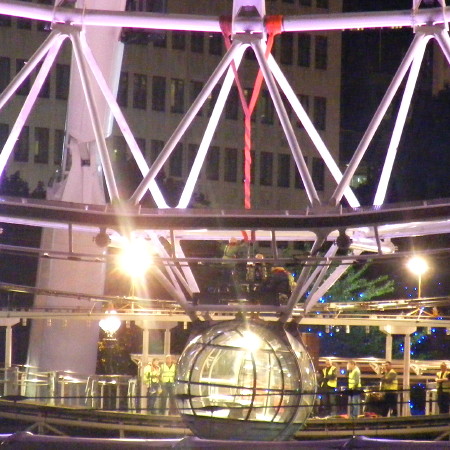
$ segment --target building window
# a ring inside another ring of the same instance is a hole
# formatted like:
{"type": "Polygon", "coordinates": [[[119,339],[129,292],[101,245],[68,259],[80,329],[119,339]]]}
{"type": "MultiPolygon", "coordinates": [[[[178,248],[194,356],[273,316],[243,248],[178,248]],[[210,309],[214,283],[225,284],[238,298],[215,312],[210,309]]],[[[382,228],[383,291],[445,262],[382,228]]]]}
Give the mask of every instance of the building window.
{"type": "Polygon", "coordinates": [[[215,181],[220,179],[219,178],[220,154],[220,148],[216,146],[210,146],[207,156],[206,161],[206,179],[215,181]]]}
{"type": "Polygon", "coordinates": [[[147,107],[147,75],[141,74],[134,74],[133,93],[133,108],[145,110],[147,107]]]}
{"type": "Polygon", "coordinates": [[[128,72],[121,72],[119,82],[117,97],[117,102],[119,106],[123,107],[127,107],[128,105],[128,82],[129,78],[128,76],[128,72]]]}
{"type": "Polygon", "coordinates": [[[6,57],[0,57],[0,91],[2,91],[7,87],[10,82],[10,58],[6,57]]]}
{"type": "MultiPolygon", "coordinates": [[[[18,90],[16,91],[18,95],[28,95],[28,94],[30,90],[30,76],[28,76],[22,83],[18,90]]],[[[26,60],[22,59],[17,59],[16,62],[16,74],[20,72],[20,71],[24,66],[27,62],[26,60]]]]}
{"type": "Polygon", "coordinates": [[[312,178],[315,188],[319,191],[323,191],[324,189],[324,178],[325,170],[324,161],[320,158],[313,158],[312,165],[312,178]]]}
{"type": "Polygon", "coordinates": [[[11,18],[10,16],[0,15],[0,26],[6,27],[10,27],[11,25],[11,18]]]}
{"type": "Polygon", "coordinates": [[[191,51],[195,53],[203,53],[204,49],[204,33],[202,32],[191,32],[191,51]]]}
{"type": "MultiPolygon", "coordinates": [[[[190,103],[192,104],[198,96],[203,88],[203,83],[199,81],[190,81],[190,103]]],[[[202,108],[201,107],[197,113],[197,116],[202,116],[203,114],[202,108]]]]}
{"type": "Polygon", "coordinates": [[[329,4],[328,0],[317,0],[316,3],[317,8],[319,8],[328,9],[329,5],[329,4]]]}
{"type": "Polygon", "coordinates": [[[150,162],[151,163],[153,163],[159,155],[163,149],[164,147],[164,141],[160,140],[151,140],[150,162]]]}
{"type": "Polygon", "coordinates": [[[325,70],[327,69],[328,49],[328,38],[325,36],[315,36],[315,69],[325,70]]]}
{"type": "Polygon", "coordinates": [[[69,95],[70,77],[70,66],[66,64],[56,64],[56,91],[55,95],[56,99],[67,100],[69,95]]]}
{"type": "Polygon", "coordinates": [[[280,92],[282,101],[289,119],[291,119],[292,115],[292,106],[287,98],[284,93],[285,92],[280,92]]]}
{"type": "Polygon", "coordinates": [[[260,165],[260,184],[264,186],[271,186],[273,182],[273,154],[269,152],[261,152],[260,165]]]}
{"type": "Polygon", "coordinates": [[[127,144],[124,137],[122,136],[115,136],[113,139],[113,154],[112,161],[116,163],[118,163],[125,162],[127,158],[127,144]]]}
{"type": "Polygon", "coordinates": [[[32,22],[31,19],[21,18],[18,17],[17,20],[17,28],[21,30],[31,30],[32,26],[32,22]]]}
{"type": "Polygon", "coordinates": [[[34,146],[34,162],[37,163],[48,164],[49,148],[49,129],[47,128],[36,127],[34,134],[35,139],[34,146]]]}
{"type": "Polygon", "coordinates": [[[9,125],[4,123],[0,123],[0,150],[2,150],[5,145],[6,142],[9,135],[9,125]]]}
{"type": "Polygon", "coordinates": [[[214,33],[209,36],[209,54],[214,55],[221,56],[222,54],[222,35],[218,33],[214,33]]]}
{"type": "Polygon", "coordinates": [[[278,169],[277,186],[287,188],[290,186],[290,154],[278,154],[278,169]]]}
{"type": "Polygon", "coordinates": [[[300,0],[299,3],[302,6],[306,6],[311,7],[312,5],[312,0],[300,0]]]}
{"type": "Polygon", "coordinates": [[[224,165],[225,163],[224,172],[224,181],[229,182],[236,182],[238,177],[238,153],[236,148],[226,148],[225,150],[224,165]]]}
{"type": "Polygon", "coordinates": [[[273,124],[274,122],[274,105],[272,99],[268,90],[264,90],[262,94],[262,106],[261,123],[266,124],[273,124]]]}
{"type": "MultiPolygon", "coordinates": [[[[48,73],[47,76],[40,90],[39,94],[38,94],[40,98],[49,98],[50,96],[50,78],[48,73]]],[[[42,66],[42,62],[40,62],[36,67],[36,74],[40,71],[42,66]]]]}
{"type": "Polygon", "coordinates": [[[181,178],[182,177],[183,159],[183,145],[179,141],[176,145],[170,156],[169,161],[169,172],[170,176],[181,178]]]}
{"type": "Polygon", "coordinates": [[[153,76],[152,85],[152,109],[155,111],[165,111],[165,103],[166,85],[166,81],[164,77],[157,76],[153,76]]]}
{"type": "Polygon", "coordinates": [[[211,115],[217,100],[221,87],[221,85],[216,85],[212,90],[208,98],[207,103],[208,107],[207,114],[209,118],[211,115]]]}
{"type": "MultiPolygon", "coordinates": [[[[299,100],[305,111],[308,115],[310,107],[309,96],[304,94],[299,94],[298,96],[299,100]]],[[[297,120],[297,123],[300,128],[304,128],[303,124],[299,121],[301,120],[297,120]]]]}
{"type": "Polygon", "coordinates": [[[65,132],[64,130],[56,129],[54,132],[54,148],[53,161],[54,165],[61,165],[62,161],[62,157],[64,149],[65,132]]]}
{"type": "Polygon", "coordinates": [[[188,145],[187,162],[187,167],[189,171],[191,170],[197,154],[199,145],[195,144],[190,144],[188,145]]]}
{"type": "Polygon", "coordinates": [[[288,65],[292,65],[293,61],[293,34],[291,33],[285,33],[281,35],[280,46],[281,44],[280,51],[281,51],[280,56],[280,63],[288,65]]]}
{"type": "MultiPolygon", "coordinates": [[[[296,189],[300,189],[304,190],[305,189],[303,181],[301,177],[298,169],[296,165],[295,165],[294,169],[295,175],[294,185],[296,189]]],[[[305,162],[306,166],[308,162],[307,157],[304,157],[305,162]]]]}
{"type": "Polygon", "coordinates": [[[179,31],[173,31],[172,34],[172,49],[179,50],[185,50],[186,42],[185,36],[185,32],[179,31]]]}
{"type": "Polygon", "coordinates": [[[302,33],[298,35],[298,65],[302,67],[310,67],[311,61],[311,35],[302,33]]]}
{"type": "Polygon", "coordinates": [[[146,140],[143,138],[135,138],[137,146],[138,146],[143,156],[144,155],[145,157],[146,149],[146,140]]]}
{"type": "Polygon", "coordinates": [[[314,97],[314,123],[315,127],[319,130],[325,130],[326,128],[326,98],[324,97],[314,97]]]}
{"type": "Polygon", "coordinates": [[[225,108],[225,118],[228,119],[233,120],[237,120],[238,118],[239,102],[239,97],[238,90],[236,86],[233,86],[230,91],[229,95],[226,101],[225,108]]]}
{"type": "Polygon", "coordinates": [[[20,134],[17,142],[15,146],[14,156],[14,160],[18,162],[28,162],[29,154],[29,126],[24,126],[20,134]]]}
{"type": "Polygon", "coordinates": [[[184,113],[184,81],[180,79],[171,79],[170,94],[170,112],[175,113],[184,113]]]}

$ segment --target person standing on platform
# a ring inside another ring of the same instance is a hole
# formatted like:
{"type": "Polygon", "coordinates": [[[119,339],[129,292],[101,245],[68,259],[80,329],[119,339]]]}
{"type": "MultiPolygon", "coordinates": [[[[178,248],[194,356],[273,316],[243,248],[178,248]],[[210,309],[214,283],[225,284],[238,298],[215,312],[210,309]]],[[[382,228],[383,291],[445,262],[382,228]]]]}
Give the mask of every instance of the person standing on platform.
{"type": "Polygon", "coordinates": [[[176,365],[175,361],[171,355],[167,355],[164,362],[161,367],[161,373],[160,377],[161,381],[161,397],[160,412],[163,416],[165,414],[167,406],[167,399],[169,402],[169,414],[172,415],[176,414],[175,395],[174,389],[175,385],[176,365]]]}
{"type": "Polygon", "coordinates": [[[151,364],[149,363],[145,366],[144,371],[144,377],[145,383],[147,387],[147,409],[152,413],[156,413],[155,405],[160,389],[161,377],[161,369],[159,365],[159,361],[157,358],[153,358],[151,364]]]}
{"type": "Polygon", "coordinates": [[[390,361],[386,361],[383,368],[382,372],[382,376],[380,382],[380,388],[384,393],[384,405],[382,413],[383,416],[386,417],[390,414],[391,417],[398,415],[397,404],[397,397],[398,385],[397,372],[394,370],[390,361]]]}
{"type": "Polygon", "coordinates": [[[356,418],[360,415],[361,405],[361,373],[359,368],[354,360],[352,360],[347,363],[348,379],[348,398],[349,414],[350,418],[356,418]]]}
{"type": "Polygon", "coordinates": [[[322,377],[320,387],[320,391],[322,395],[322,404],[324,408],[324,415],[336,415],[336,400],[337,378],[337,367],[333,363],[331,359],[326,359],[325,366],[322,370],[322,377]]]}
{"type": "Polygon", "coordinates": [[[437,391],[437,399],[439,410],[439,414],[449,414],[450,394],[450,373],[445,362],[442,362],[440,366],[440,371],[438,371],[436,375],[437,391]]]}

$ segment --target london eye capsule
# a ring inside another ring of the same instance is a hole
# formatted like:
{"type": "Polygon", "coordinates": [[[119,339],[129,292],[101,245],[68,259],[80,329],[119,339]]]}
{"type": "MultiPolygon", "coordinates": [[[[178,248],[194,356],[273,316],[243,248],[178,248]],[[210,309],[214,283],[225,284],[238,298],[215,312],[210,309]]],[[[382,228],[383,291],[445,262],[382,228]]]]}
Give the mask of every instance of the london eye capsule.
{"type": "Polygon", "coordinates": [[[293,436],[306,420],[313,408],[316,386],[315,372],[310,358],[304,346],[278,323],[266,323],[261,320],[236,320],[219,323],[191,338],[179,360],[176,384],[177,388],[177,405],[183,420],[196,436],[209,439],[258,440],[286,440],[293,436]]]}

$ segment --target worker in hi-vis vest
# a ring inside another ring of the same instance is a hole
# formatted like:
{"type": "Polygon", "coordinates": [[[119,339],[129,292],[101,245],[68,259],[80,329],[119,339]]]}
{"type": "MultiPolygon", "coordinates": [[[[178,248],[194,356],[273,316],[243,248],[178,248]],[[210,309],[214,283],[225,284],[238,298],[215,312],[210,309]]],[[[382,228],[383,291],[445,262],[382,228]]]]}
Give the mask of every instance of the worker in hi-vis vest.
{"type": "Polygon", "coordinates": [[[437,394],[437,398],[439,410],[440,414],[449,414],[450,392],[450,373],[445,362],[442,362],[440,366],[440,371],[437,372],[436,376],[437,394]]]}
{"type": "Polygon", "coordinates": [[[336,400],[337,378],[337,368],[331,359],[327,359],[321,373],[320,390],[322,401],[322,415],[336,415],[336,400]]]}
{"type": "Polygon", "coordinates": [[[386,417],[390,414],[390,416],[398,416],[397,407],[397,397],[398,385],[397,372],[394,370],[390,361],[386,361],[382,370],[382,376],[380,382],[380,388],[384,395],[384,401],[383,416],[386,417]]]}
{"type": "Polygon", "coordinates": [[[160,413],[165,415],[167,406],[167,400],[169,400],[169,414],[172,415],[177,413],[175,402],[175,394],[174,390],[175,386],[176,364],[174,359],[171,355],[167,355],[164,362],[161,366],[161,372],[160,376],[161,382],[161,394],[160,413]]]}

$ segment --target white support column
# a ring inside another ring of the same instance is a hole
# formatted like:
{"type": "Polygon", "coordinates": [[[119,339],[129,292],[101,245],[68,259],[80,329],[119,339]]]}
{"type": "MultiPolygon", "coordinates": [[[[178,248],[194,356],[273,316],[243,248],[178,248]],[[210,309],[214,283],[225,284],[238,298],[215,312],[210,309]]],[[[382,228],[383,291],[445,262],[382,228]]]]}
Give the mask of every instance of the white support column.
{"type": "Polygon", "coordinates": [[[81,81],[91,122],[104,174],[107,187],[112,203],[117,202],[120,198],[107,148],[100,118],[94,98],[93,90],[86,63],[83,53],[83,49],[79,36],[80,30],[73,29],[70,35],[81,81]]]}
{"type": "Polygon", "coordinates": [[[5,331],[5,355],[4,368],[6,369],[11,367],[12,363],[12,327],[11,325],[7,325],[5,331]]]}
{"type": "Polygon", "coordinates": [[[392,334],[388,333],[386,333],[385,348],[385,357],[386,361],[392,361],[392,352],[393,338],[392,334]]]}
{"type": "Polygon", "coordinates": [[[403,399],[402,408],[402,416],[411,416],[410,401],[410,364],[411,360],[410,356],[411,344],[411,334],[404,334],[404,353],[403,376],[403,384],[402,401],[403,399]]]}
{"type": "Polygon", "coordinates": [[[395,95],[415,56],[418,48],[420,48],[421,43],[425,36],[421,33],[417,33],[414,38],[392,81],[374,115],[356,150],[335,191],[330,199],[330,203],[334,205],[338,205],[343,195],[344,191],[348,188],[353,177],[369,145],[381,122],[395,95]]]}
{"type": "Polygon", "coordinates": [[[384,202],[397,151],[404,127],[419,73],[421,66],[426,46],[432,35],[427,35],[420,43],[416,51],[416,55],[412,62],[404,92],[395,123],[382,172],[379,181],[373,204],[376,206],[382,205],[384,202]]]}
{"type": "Polygon", "coordinates": [[[170,329],[169,327],[164,330],[164,354],[167,355],[171,353],[171,327],[170,329]]]}
{"type": "Polygon", "coordinates": [[[131,203],[136,204],[141,200],[148,188],[149,183],[154,179],[170,156],[176,145],[180,140],[202,106],[205,102],[215,86],[219,81],[221,77],[233,60],[241,44],[239,41],[234,42],[208,80],[198,96],[194,101],[191,106],[158,156],[152,165],[149,171],[130,198],[131,203]]]}

